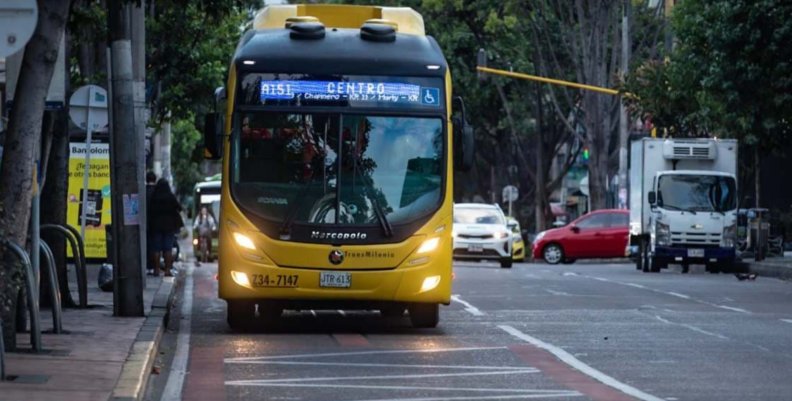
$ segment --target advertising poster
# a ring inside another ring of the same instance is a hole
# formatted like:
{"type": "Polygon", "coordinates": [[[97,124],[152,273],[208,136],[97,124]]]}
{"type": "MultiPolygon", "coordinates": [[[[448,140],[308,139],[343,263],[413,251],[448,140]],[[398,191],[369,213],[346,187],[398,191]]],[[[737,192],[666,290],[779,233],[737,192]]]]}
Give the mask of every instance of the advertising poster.
{"type": "MultiPolygon", "coordinates": [[[[70,148],[67,202],[67,223],[79,231],[81,226],[81,219],[83,204],[82,200],[87,197],[86,208],[85,251],[87,259],[103,259],[107,258],[105,231],[105,225],[111,224],[109,143],[92,143],[90,150],[90,169],[87,192],[83,189],[85,166],[85,142],[70,142],[70,148]]],[[[70,247],[67,247],[68,257],[72,256],[70,247]]]]}

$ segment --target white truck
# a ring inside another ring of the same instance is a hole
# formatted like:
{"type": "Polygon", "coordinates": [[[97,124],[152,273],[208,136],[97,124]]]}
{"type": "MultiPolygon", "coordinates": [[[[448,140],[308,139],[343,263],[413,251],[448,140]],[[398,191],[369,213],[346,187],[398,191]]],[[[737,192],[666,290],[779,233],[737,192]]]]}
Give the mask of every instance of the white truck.
{"type": "Polygon", "coordinates": [[[704,264],[709,272],[731,271],[736,258],[737,182],[736,178],[738,145],[736,140],[713,139],[676,139],[642,138],[631,143],[629,182],[630,231],[629,252],[635,257],[637,269],[647,272],[657,272],[671,264],[680,264],[684,273],[688,272],[690,264],[704,264]]]}

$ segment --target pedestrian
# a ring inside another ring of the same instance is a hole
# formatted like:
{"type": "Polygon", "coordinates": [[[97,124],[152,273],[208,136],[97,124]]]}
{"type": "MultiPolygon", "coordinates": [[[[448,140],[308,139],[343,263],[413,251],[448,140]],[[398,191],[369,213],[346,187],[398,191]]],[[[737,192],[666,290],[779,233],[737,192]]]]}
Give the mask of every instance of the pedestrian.
{"type": "Polygon", "coordinates": [[[211,254],[212,240],[212,236],[217,228],[215,219],[209,211],[207,206],[202,206],[198,215],[195,219],[193,226],[194,232],[198,233],[199,245],[202,243],[206,244],[206,249],[200,249],[201,251],[206,253],[198,256],[198,261],[205,261],[209,259],[211,254]]]}
{"type": "Polygon", "coordinates": [[[182,208],[172,191],[167,179],[159,178],[151,194],[150,205],[150,211],[148,215],[148,226],[151,231],[151,246],[153,253],[152,264],[154,268],[153,275],[157,277],[162,269],[165,276],[172,276],[173,258],[172,252],[176,234],[184,225],[180,212],[182,208]],[[164,259],[165,265],[161,270],[160,261],[160,255],[164,259]]]}
{"type": "MultiPolygon", "coordinates": [[[[152,246],[153,241],[151,227],[148,223],[146,226],[146,239],[147,269],[148,273],[153,273],[154,269],[153,261],[154,257],[154,252],[152,246]]],[[[151,195],[154,189],[157,179],[156,173],[149,171],[146,174],[146,208],[147,214],[151,214],[151,195]]]]}

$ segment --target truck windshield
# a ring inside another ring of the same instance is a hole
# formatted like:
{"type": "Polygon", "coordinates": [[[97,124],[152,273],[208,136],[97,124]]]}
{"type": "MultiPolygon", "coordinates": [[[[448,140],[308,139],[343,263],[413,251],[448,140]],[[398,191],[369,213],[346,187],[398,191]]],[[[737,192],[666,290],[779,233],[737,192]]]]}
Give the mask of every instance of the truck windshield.
{"type": "Polygon", "coordinates": [[[237,121],[241,127],[234,135],[232,153],[233,195],[243,207],[271,221],[285,223],[370,225],[403,223],[435,210],[441,199],[443,155],[442,121],[438,118],[390,117],[328,113],[295,114],[256,112],[241,113],[237,121]]]}
{"type": "Polygon", "coordinates": [[[734,178],[723,176],[677,175],[662,175],[658,183],[658,204],[662,207],[680,210],[721,212],[736,209],[736,184],[734,178]]]}

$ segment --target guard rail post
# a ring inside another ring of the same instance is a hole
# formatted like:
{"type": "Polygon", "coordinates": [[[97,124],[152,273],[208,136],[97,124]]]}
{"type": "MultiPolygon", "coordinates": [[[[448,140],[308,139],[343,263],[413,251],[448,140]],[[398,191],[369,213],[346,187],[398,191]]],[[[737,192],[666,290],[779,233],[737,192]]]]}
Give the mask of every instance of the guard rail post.
{"type": "Polygon", "coordinates": [[[61,234],[65,237],[70,244],[75,261],[77,282],[78,286],[79,306],[83,308],[87,307],[87,276],[84,255],[83,257],[84,249],[80,247],[83,243],[78,233],[69,226],[65,226],[53,224],[45,224],[41,226],[41,230],[52,230],[61,234]]]}
{"type": "Polygon", "coordinates": [[[27,290],[27,298],[30,323],[30,340],[33,351],[37,352],[42,350],[41,333],[39,315],[39,302],[38,290],[34,272],[28,254],[18,245],[10,241],[5,241],[6,246],[16,254],[24,266],[25,270],[25,279],[27,290]]]}
{"type": "Polygon", "coordinates": [[[51,249],[45,241],[42,240],[39,242],[41,251],[43,252],[47,261],[48,270],[50,279],[49,284],[51,300],[53,327],[52,332],[55,334],[60,334],[63,332],[62,325],[62,315],[60,291],[54,257],[51,249]]]}

